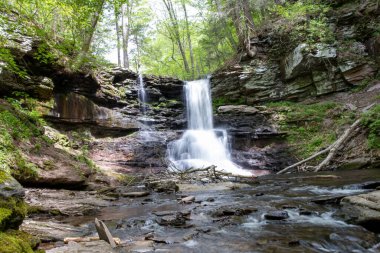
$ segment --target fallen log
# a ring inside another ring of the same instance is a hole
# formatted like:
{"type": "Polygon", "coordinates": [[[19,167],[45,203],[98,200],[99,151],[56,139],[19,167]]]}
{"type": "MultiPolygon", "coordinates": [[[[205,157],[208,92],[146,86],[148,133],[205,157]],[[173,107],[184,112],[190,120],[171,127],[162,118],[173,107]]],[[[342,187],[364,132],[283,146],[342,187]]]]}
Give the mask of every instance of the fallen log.
{"type": "MultiPolygon", "coordinates": [[[[345,131],[338,139],[337,141],[336,141],[331,145],[327,148],[320,151],[305,159],[285,168],[277,173],[278,174],[282,174],[311,160],[324,154],[328,153],[327,157],[320,163],[316,166],[310,166],[315,169],[314,170],[316,173],[328,165],[336,154],[340,147],[346,142],[348,138],[352,133],[359,125],[361,121],[361,118],[359,118],[347,129],[345,131]]],[[[371,104],[363,109],[362,112],[366,112],[376,104],[371,104]]]]}
{"type": "MultiPolygon", "coordinates": [[[[67,244],[70,242],[78,242],[76,243],[82,242],[86,242],[97,241],[101,239],[98,237],[66,237],[68,238],[64,238],[64,243],[67,244]]],[[[121,239],[116,237],[114,237],[113,240],[115,241],[116,245],[120,245],[121,243],[121,239]]]]}

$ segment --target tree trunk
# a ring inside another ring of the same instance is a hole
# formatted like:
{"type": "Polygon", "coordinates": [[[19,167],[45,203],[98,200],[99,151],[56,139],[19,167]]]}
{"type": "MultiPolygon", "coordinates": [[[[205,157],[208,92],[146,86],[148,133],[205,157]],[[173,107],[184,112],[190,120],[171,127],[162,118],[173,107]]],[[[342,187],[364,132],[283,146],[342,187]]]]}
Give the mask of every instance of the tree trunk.
{"type": "Polygon", "coordinates": [[[117,55],[118,65],[120,68],[121,64],[121,54],[120,31],[119,21],[120,11],[115,4],[114,8],[115,20],[115,26],[117,38],[117,55]]]}
{"type": "Polygon", "coordinates": [[[194,80],[195,74],[195,69],[194,58],[192,44],[190,30],[189,24],[187,11],[185,1],[183,0],[181,1],[185,16],[186,26],[187,39],[189,46],[190,55],[191,65],[191,69],[192,77],[194,80]]]}
{"type": "Polygon", "coordinates": [[[172,33],[174,38],[173,38],[178,46],[180,52],[182,57],[185,70],[188,73],[190,73],[189,65],[187,59],[185,50],[181,40],[181,36],[180,36],[178,20],[176,16],[172,1],[170,0],[162,0],[168,12],[172,27],[172,33]]]}
{"type": "Polygon", "coordinates": [[[131,4],[129,1],[128,4],[125,8],[125,5],[122,5],[122,33],[123,53],[123,65],[125,68],[129,68],[129,60],[128,51],[129,43],[130,23],[131,5],[131,4]],[[127,22],[125,22],[125,19],[127,19],[127,22]],[[125,10],[126,7],[126,12],[125,10]]]}
{"type": "Polygon", "coordinates": [[[79,68],[82,64],[86,55],[87,55],[90,49],[91,45],[98,22],[102,12],[105,1],[106,0],[101,0],[99,3],[98,7],[93,15],[91,23],[89,30],[85,33],[80,54],[79,54],[75,65],[79,68]]]}

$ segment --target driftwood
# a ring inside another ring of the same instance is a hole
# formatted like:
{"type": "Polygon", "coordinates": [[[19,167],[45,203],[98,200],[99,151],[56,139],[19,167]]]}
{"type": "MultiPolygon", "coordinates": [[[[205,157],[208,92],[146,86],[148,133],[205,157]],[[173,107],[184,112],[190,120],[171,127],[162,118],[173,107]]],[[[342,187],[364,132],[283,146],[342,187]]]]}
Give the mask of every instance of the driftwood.
{"type": "MultiPolygon", "coordinates": [[[[308,168],[312,168],[316,173],[328,165],[336,154],[340,147],[346,142],[348,138],[354,131],[359,125],[361,121],[360,117],[347,129],[345,131],[338,139],[337,141],[336,141],[331,145],[327,148],[320,151],[305,159],[285,168],[277,173],[278,174],[282,174],[309,161],[324,154],[328,153],[327,157],[320,163],[316,166],[308,166],[308,168]]],[[[366,112],[367,111],[375,105],[376,104],[371,104],[363,109],[362,112],[366,112]]]]}
{"type": "MultiPolygon", "coordinates": [[[[64,238],[64,243],[67,244],[70,242],[86,242],[97,241],[101,239],[98,237],[66,237],[68,238],[64,238]]],[[[120,238],[118,238],[114,237],[113,240],[115,241],[116,245],[120,245],[121,243],[121,242],[120,238]]]]}
{"type": "Polygon", "coordinates": [[[186,175],[194,173],[203,172],[207,173],[209,178],[214,179],[222,179],[222,177],[233,177],[237,179],[239,178],[244,179],[251,179],[256,177],[254,175],[250,176],[238,175],[221,171],[216,170],[217,167],[214,165],[208,166],[210,167],[200,168],[195,168],[191,167],[191,168],[185,170],[181,170],[177,168],[174,164],[169,161],[168,160],[169,166],[169,170],[171,170],[175,175],[179,175],[180,178],[184,178],[186,175]]]}

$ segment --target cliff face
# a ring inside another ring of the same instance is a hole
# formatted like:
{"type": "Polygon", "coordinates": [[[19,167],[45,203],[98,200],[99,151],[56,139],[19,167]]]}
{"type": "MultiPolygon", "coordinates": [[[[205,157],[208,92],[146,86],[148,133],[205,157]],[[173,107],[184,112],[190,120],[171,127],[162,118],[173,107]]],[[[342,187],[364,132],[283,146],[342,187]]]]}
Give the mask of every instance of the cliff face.
{"type": "MultiPolygon", "coordinates": [[[[294,40],[291,36],[291,29],[288,34],[272,28],[285,20],[271,20],[259,34],[258,38],[251,40],[251,46],[256,46],[257,53],[254,59],[245,54],[239,55],[238,60],[214,73],[212,77],[212,94],[217,106],[234,105],[253,106],[263,113],[266,123],[251,116],[244,116],[244,107],[227,116],[222,108],[216,116],[216,122],[226,127],[235,139],[246,140],[234,145],[235,155],[249,157],[251,162],[264,166],[262,163],[257,163],[255,151],[272,149],[271,139],[279,135],[286,145],[291,157],[305,158],[330,144],[348,128],[353,119],[361,117],[363,109],[371,105],[380,104],[380,80],[379,76],[380,62],[380,37],[378,32],[380,20],[380,8],[377,1],[368,1],[331,1],[331,10],[326,14],[328,28],[334,42],[328,44],[316,41],[305,43],[294,40]],[[264,135],[267,142],[262,141],[264,135]]],[[[378,166],[380,158],[378,150],[371,149],[369,128],[361,127],[340,150],[339,155],[335,157],[333,167],[346,168],[362,168],[370,166],[378,166]]],[[[282,152],[274,156],[280,158],[287,154],[282,152]]],[[[282,167],[278,166],[271,164],[271,168],[282,167]]]]}
{"type": "MultiPolygon", "coordinates": [[[[344,91],[373,82],[380,67],[380,38],[377,32],[373,29],[373,25],[380,22],[379,17],[380,9],[376,1],[366,1],[362,4],[357,1],[345,1],[345,3],[335,5],[329,13],[327,22],[334,37],[335,43],[327,44],[315,42],[312,44],[300,43],[294,47],[290,44],[280,45],[278,39],[280,35],[275,32],[261,33],[258,39],[251,41],[252,46],[258,47],[258,54],[253,59],[246,56],[242,57],[241,61],[214,74],[212,80],[214,97],[223,98],[227,101],[234,102],[238,101],[248,104],[256,104],[262,102],[285,100],[301,101],[313,97],[318,97],[340,91],[344,91]],[[279,56],[273,54],[274,48],[280,47],[283,55],[279,56]]],[[[282,38],[286,41],[290,38],[282,38]]]]}

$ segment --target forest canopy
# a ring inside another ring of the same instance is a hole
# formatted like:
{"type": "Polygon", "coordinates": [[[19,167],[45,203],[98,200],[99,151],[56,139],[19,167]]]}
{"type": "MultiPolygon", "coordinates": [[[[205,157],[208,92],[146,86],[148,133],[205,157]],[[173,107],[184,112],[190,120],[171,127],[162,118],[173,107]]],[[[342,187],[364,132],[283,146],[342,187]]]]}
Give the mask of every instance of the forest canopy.
{"type": "MultiPolygon", "coordinates": [[[[206,75],[220,68],[241,52],[255,58],[256,48],[250,44],[251,38],[258,38],[261,31],[268,28],[268,24],[272,24],[270,28],[288,34],[295,31],[294,36],[299,41],[331,41],[333,37],[329,32],[325,16],[330,6],[322,1],[243,0],[112,0],[5,0],[0,3],[0,11],[7,14],[0,17],[0,49],[6,36],[4,30],[19,30],[25,34],[42,37],[47,46],[39,48],[38,56],[40,61],[50,61],[57,58],[71,69],[82,68],[86,66],[101,66],[118,65],[141,73],[172,76],[187,80],[206,75]],[[287,22],[274,23],[275,19],[283,19],[287,22]]],[[[0,56],[4,62],[11,62],[5,50],[1,49],[0,56]]]]}

